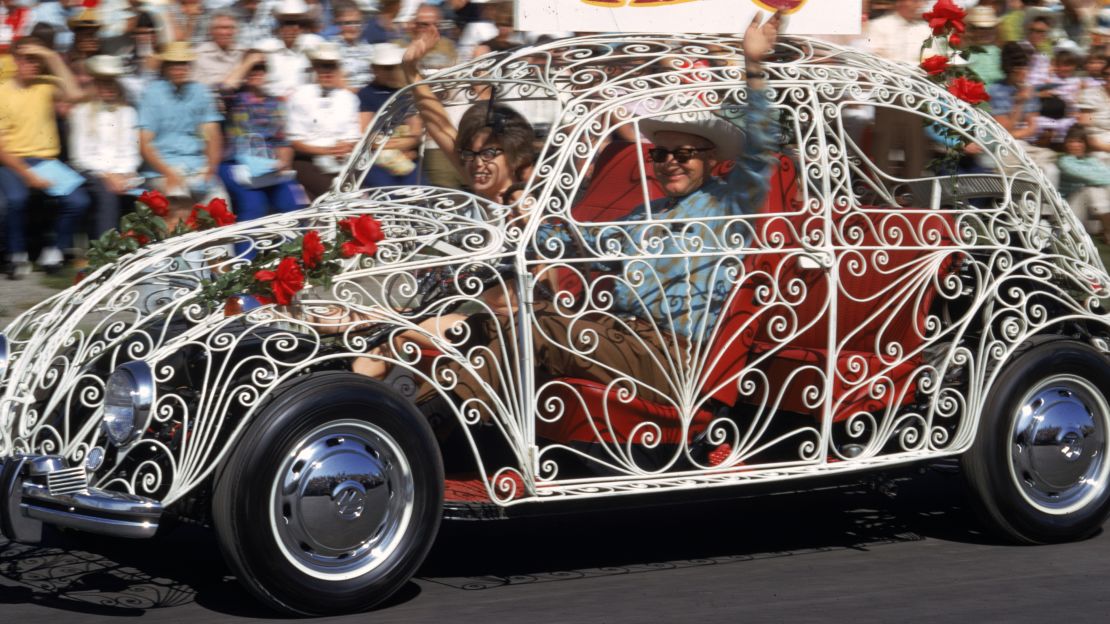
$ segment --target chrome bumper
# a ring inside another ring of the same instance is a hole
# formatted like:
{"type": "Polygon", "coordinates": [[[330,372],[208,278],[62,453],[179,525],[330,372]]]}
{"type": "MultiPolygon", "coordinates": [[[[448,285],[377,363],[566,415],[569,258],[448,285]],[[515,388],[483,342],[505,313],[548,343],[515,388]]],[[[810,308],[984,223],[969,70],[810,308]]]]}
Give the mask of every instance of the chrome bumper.
{"type": "Polygon", "coordinates": [[[138,496],[88,487],[83,467],[68,468],[64,459],[57,456],[17,456],[3,459],[0,463],[0,532],[13,541],[34,543],[40,541],[43,523],[95,533],[120,537],[149,538],[155,534],[162,512],[161,502],[138,496]]]}

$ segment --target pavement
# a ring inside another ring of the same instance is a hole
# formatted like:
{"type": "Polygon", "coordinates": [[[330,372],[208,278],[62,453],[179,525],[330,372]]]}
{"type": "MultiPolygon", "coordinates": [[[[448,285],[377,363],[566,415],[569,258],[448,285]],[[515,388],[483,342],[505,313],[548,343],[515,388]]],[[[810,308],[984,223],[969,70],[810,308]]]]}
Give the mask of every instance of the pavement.
{"type": "Polygon", "coordinates": [[[71,267],[56,275],[47,275],[43,272],[37,271],[20,280],[11,280],[5,275],[0,274],[0,328],[5,327],[20,314],[46,298],[67,287],[72,283],[75,272],[71,267]]]}

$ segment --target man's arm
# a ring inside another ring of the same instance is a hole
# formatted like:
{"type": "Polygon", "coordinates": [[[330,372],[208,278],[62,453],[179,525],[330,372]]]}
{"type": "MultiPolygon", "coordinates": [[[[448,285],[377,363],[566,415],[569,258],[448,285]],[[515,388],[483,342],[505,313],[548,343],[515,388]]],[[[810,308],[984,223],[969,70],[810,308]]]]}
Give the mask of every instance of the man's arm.
{"type": "Polygon", "coordinates": [[[146,128],[142,128],[139,135],[140,145],[140,153],[144,160],[157,172],[165,178],[165,185],[167,192],[183,189],[184,183],[177,170],[163,161],[157,149],[153,144],[155,136],[154,132],[146,128]]]}
{"type": "Polygon", "coordinates": [[[0,143],[0,165],[12,169],[23,181],[26,186],[33,189],[44,190],[50,187],[50,182],[34,174],[23,159],[7,151],[1,140],[0,143]]]}
{"type": "Polygon", "coordinates": [[[62,100],[68,102],[78,102],[84,98],[85,94],[81,89],[75,77],[58,53],[43,46],[35,44],[22,47],[22,53],[38,57],[42,60],[48,69],[60,82],[60,95],[62,100]]]}
{"type": "Polygon", "coordinates": [[[201,133],[205,141],[205,152],[207,163],[207,168],[205,174],[205,178],[210,180],[216,175],[223,151],[222,136],[219,124],[215,122],[208,122],[201,125],[201,133]]]}

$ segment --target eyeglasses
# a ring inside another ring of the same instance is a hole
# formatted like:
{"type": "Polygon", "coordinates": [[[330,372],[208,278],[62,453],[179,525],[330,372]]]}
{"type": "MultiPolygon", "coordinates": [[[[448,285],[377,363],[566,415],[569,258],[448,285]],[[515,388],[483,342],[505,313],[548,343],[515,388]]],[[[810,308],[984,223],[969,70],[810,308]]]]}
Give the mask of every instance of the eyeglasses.
{"type": "Polygon", "coordinates": [[[358,20],[350,20],[346,21],[342,21],[336,22],[337,26],[357,26],[362,24],[362,22],[358,20]]]}
{"type": "Polygon", "coordinates": [[[459,158],[462,163],[469,163],[477,157],[486,163],[490,162],[498,156],[502,154],[504,150],[500,148],[485,148],[479,151],[475,151],[467,149],[463,149],[458,152],[459,158]]]}
{"type": "Polygon", "coordinates": [[[279,20],[279,26],[301,26],[301,22],[298,20],[279,20]]]}
{"type": "Polygon", "coordinates": [[[657,147],[648,150],[648,154],[652,161],[657,164],[661,164],[667,161],[669,156],[673,156],[676,162],[681,164],[685,164],[699,152],[705,152],[714,150],[714,147],[704,148],[679,148],[672,150],[657,147]]]}
{"type": "Polygon", "coordinates": [[[1033,28],[1029,29],[1030,34],[1046,34],[1050,32],[1051,31],[1047,28],[1033,28]]]}
{"type": "Polygon", "coordinates": [[[428,28],[437,26],[435,22],[413,22],[413,26],[419,27],[423,27],[428,28]]]}

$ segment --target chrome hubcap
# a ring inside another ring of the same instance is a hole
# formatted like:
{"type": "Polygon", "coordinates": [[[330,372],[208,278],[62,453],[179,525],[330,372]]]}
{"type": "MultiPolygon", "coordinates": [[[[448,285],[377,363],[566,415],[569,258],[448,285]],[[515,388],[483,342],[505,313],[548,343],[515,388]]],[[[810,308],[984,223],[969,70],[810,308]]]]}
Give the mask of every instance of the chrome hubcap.
{"type": "Polygon", "coordinates": [[[1010,434],[1011,446],[1010,459],[1011,475],[1025,499],[1044,512],[1061,515],[1081,508],[1104,491],[1110,463],[1106,458],[1110,410],[1102,393],[1085,379],[1070,375],[1056,375],[1044,380],[1032,388],[1022,400],[1010,434]]]}
{"type": "Polygon", "coordinates": [[[328,580],[340,580],[366,574],[393,553],[411,521],[414,497],[411,469],[407,459],[391,435],[370,423],[352,420],[331,422],[312,431],[297,443],[280,467],[272,488],[270,521],[278,544],[286,558],[305,573],[328,580]]]}

